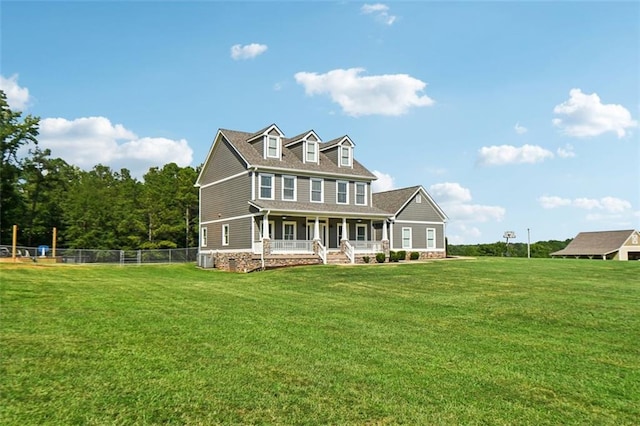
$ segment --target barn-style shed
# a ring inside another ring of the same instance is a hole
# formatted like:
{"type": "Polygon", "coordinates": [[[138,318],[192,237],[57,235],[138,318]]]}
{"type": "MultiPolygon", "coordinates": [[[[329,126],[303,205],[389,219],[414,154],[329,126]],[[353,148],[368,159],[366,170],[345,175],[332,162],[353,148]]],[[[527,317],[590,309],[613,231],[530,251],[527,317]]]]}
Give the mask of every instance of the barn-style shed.
{"type": "Polygon", "coordinates": [[[640,233],[636,230],[619,230],[615,231],[581,232],[570,242],[566,248],[551,254],[552,257],[573,258],[581,258],[611,260],[640,260],[640,233]]]}

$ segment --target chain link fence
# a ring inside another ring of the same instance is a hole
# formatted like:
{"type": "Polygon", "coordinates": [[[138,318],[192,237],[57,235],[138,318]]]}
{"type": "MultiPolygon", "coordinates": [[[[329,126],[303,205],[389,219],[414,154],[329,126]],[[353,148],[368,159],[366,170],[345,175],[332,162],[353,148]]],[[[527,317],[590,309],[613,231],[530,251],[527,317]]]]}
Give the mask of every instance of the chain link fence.
{"type": "MultiPolygon", "coordinates": [[[[153,249],[141,250],[106,250],[57,248],[54,257],[52,251],[48,246],[33,247],[17,246],[17,256],[23,261],[29,259],[34,262],[43,261],[74,264],[116,264],[125,265],[138,264],[182,263],[197,262],[198,248],[153,249]]],[[[7,257],[12,257],[12,246],[0,246],[0,256],[7,257]]]]}

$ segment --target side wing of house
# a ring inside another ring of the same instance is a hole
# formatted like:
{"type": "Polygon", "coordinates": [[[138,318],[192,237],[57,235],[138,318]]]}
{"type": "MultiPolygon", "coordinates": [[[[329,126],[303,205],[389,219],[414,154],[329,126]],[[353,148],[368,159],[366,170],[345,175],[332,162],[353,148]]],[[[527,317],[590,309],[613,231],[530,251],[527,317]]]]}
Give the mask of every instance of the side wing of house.
{"type": "Polygon", "coordinates": [[[390,245],[392,250],[402,250],[434,253],[434,257],[446,257],[446,243],[445,239],[447,218],[443,211],[426,191],[420,186],[406,201],[396,213],[390,237],[390,245]]]}
{"type": "Polygon", "coordinates": [[[620,248],[618,255],[619,260],[640,260],[640,232],[634,229],[629,236],[620,248]]]}
{"type": "Polygon", "coordinates": [[[247,163],[229,142],[223,132],[219,131],[215,139],[197,182],[200,192],[200,251],[223,250],[251,250],[251,231],[252,217],[247,200],[251,199],[251,173],[247,168],[247,163]]]}

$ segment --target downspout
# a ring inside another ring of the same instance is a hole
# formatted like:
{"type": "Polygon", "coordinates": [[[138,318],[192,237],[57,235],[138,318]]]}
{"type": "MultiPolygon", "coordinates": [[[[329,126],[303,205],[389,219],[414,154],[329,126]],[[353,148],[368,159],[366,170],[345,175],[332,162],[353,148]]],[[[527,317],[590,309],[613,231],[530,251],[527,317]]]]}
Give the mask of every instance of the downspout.
{"type": "MultiPolygon", "coordinates": [[[[261,270],[265,270],[264,248],[264,230],[265,222],[263,217],[263,226],[261,238],[262,245],[261,256],[261,270]]],[[[270,213],[270,210],[267,210],[265,214],[268,217],[270,213]]],[[[268,222],[267,220],[266,224],[267,234],[268,232],[268,222]]]]}

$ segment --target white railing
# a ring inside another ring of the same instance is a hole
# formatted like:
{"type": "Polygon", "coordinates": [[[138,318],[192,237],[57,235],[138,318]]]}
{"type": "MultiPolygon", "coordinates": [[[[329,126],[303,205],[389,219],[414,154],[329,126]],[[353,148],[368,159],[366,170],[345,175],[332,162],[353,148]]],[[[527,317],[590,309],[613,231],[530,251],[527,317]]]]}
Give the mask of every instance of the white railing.
{"type": "Polygon", "coordinates": [[[270,246],[271,248],[271,253],[313,253],[313,242],[309,240],[271,240],[270,246]]]}
{"type": "Polygon", "coordinates": [[[362,253],[377,253],[383,251],[382,244],[380,241],[352,241],[351,243],[355,252],[362,253]]]}
{"type": "Polygon", "coordinates": [[[355,263],[355,259],[354,248],[350,243],[349,241],[345,241],[344,243],[345,249],[345,253],[348,258],[349,258],[350,262],[351,263],[355,263]]]}
{"type": "Polygon", "coordinates": [[[320,241],[318,241],[318,254],[322,260],[324,265],[325,264],[327,263],[327,250],[325,246],[324,247],[320,241]]]}

